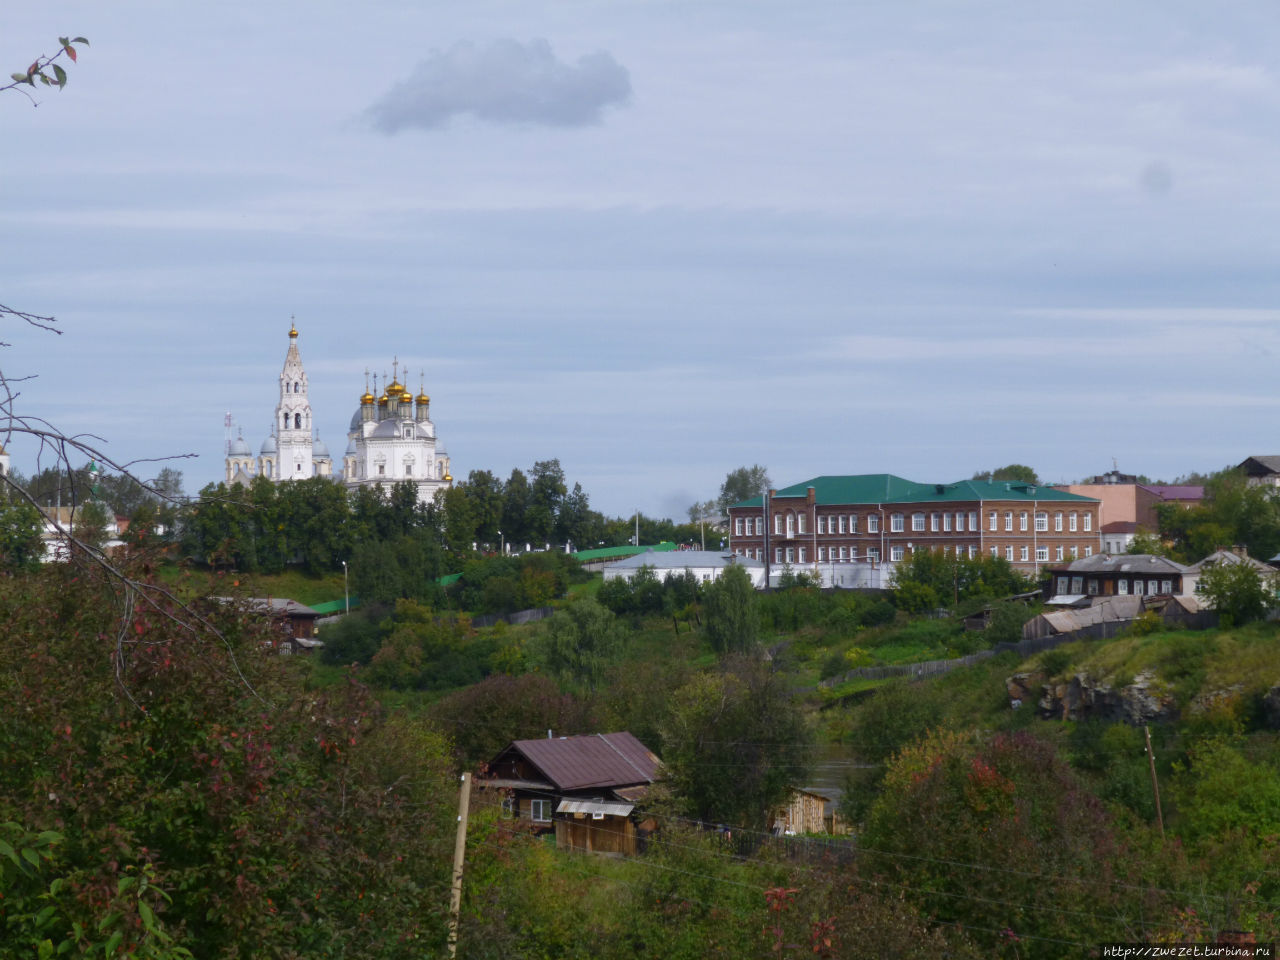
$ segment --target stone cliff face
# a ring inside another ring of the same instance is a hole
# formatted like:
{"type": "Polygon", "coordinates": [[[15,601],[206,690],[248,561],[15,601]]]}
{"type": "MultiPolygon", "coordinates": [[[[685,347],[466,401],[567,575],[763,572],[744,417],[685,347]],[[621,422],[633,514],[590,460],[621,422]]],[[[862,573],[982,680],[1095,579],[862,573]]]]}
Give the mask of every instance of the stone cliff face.
{"type": "Polygon", "coordinates": [[[1019,701],[1024,705],[1035,702],[1041,716],[1047,719],[1098,719],[1135,725],[1172,722],[1179,717],[1178,707],[1172,695],[1151,672],[1145,671],[1135,676],[1132,683],[1118,688],[1080,672],[1066,680],[1050,680],[1038,672],[1015,674],[1007,679],[1006,685],[1011,701],[1019,701]]]}

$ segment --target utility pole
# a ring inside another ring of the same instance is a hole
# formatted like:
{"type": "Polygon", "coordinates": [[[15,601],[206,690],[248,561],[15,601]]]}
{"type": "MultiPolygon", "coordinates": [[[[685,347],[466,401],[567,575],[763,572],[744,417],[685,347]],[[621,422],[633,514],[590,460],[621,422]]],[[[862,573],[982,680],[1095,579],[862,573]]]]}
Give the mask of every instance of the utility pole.
{"type": "Polygon", "coordinates": [[[1149,726],[1144,725],[1145,740],[1152,782],[1158,822],[1162,840],[1165,838],[1161,803],[1150,735],[1149,726]]]}
{"type": "Polygon", "coordinates": [[[471,779],[469,773],[464,772],[461,776],[461,783],[458,820],[453,869],[448,940],[448,949],[451,960],[456,957],[463,871],[464,865],[471,779]]]}

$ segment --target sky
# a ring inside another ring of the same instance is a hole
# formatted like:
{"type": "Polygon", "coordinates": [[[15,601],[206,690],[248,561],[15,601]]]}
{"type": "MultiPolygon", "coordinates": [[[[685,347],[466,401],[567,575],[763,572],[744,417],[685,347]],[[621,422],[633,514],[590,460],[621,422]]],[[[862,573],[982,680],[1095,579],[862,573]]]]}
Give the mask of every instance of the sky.
{"type": "MultiPolygon", "coordinates": [[[[340,457],[365,378],[401,362],[416,393],[421,375],[456,479],[555,458],[606,515],[682,516],[739,465],[764,464],[779,488],[821,474],[892,472],[918,481],[951,481],[1012,462],[1031,464],[1045,481],[1076,481],[1112,468],[1169,480],[1280,450],[1276,359],[1280,352],[1280,16],[1271,3],[758,2],[399,0],[204,3],[74,1],[10,6],[0,17],[0,77],[55,49],[60,34],[89,38],[64,90],[0,94],[0,305],[58,317],[61,336],[4,323],[3,373],[22,380],[18,409],[71,433],[97,434],[117,461],[179,455],[188,493],[222,477],[227,412],[256,452],[271,426],[292,317],[321,439],[340,457]]],[[[19,436],[9,445],[15,469],[34,470],[36,446],[19,436]]]]}

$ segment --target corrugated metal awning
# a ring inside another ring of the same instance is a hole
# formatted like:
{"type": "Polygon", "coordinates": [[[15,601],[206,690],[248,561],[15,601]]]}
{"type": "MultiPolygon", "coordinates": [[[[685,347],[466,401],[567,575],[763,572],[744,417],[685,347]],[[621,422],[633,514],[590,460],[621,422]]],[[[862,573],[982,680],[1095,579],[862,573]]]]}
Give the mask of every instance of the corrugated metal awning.
{"type": "Polygon", "coordinates": [[[633,804],[610,802],[571,800],[566,799],[560,801],[556,809],[556,813],[584,813],[624,817],[629,815],[634,808],[633,804]]]}

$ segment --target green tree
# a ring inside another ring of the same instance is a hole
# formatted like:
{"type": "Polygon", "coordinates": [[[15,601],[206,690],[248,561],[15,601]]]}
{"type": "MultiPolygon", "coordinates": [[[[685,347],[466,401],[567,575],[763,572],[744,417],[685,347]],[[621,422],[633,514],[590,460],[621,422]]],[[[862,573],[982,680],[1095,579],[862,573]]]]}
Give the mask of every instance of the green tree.
{"type": "Polygon", "coordinates": [[[743,466],[729,472],[721,486],[717,504],[721,515],[727,515],[728,507],[732,504],[758,496],[772,487],[772,482],[765,467],[757,464],[750,467],[743,466]]]}
{"type": "Polygon", "coordinates": [[[812,759],[813,734],[782,676],[765,663],[748,658],[730,660],[724,670],[700,675],[674,692],[662,731],[665,777],[683,814],[703,820],[759,829],[766,827],[771,811],[786,802],[794,788],[804,785],[812,759]]]}
{"type": "Polygon", "coordinates": [[[465,483],[458,485],[462,490],[471,507],[470,513],[474,523],[474,532],[478,540],[497,549],[503,516],[504,498],[502,481],[487,470],[471,470],[465,483]]]}
{"type": "Polygon", "coordinates": [[[557,612],[545,621],[541,636],[541,646],[543,659],[550,670],[594,690],[602,677],[605,669],[621,651],[622,635],[613,613],[590,598],[584,598],[557,612]]]}
{"type": "Polygon", "coordinates": [[[1016,463],[992,470],[975,472],[972,480],[1026,483],[1035,485],[1040,483],[1036,471],[1028,466],[1016,463]]]}
{"type": "Polygon", "coordinates": [[[44,554],[44,547],[42,538],[43,518],[39,512],[27,502],[16,497],[0,505],[0,569],[8,571],[36,569],[44,554]]]}
{"type": "Polygon", "coordinates": [[[1277,607],[1277,583],[1274,575],[1264,575],[1249,563],[1222,561],[1211,566],[1201,574],[1196,590],[1212,609],[1218,612],[1222,626],[1240,625],[1263,619],[1269,611],[1277,607]]]}
{"type": "Polygon", "coordinates": [[[520,469],[514,468],[504,486],[504,502],[501,528],[508,543],[521,544],[531,539],[527,519],[531,493],[527,477],[520,469]]]}
{"type": "Polygon", "coordinates": [[[704,595],[704,610],[708,637],[714,649],[720,653],[748,651],[758,643],[760,635],[760,617],[755,592],[750,576],[743,567],[731,563],[716,580],[706,587],[704,595]]]}

